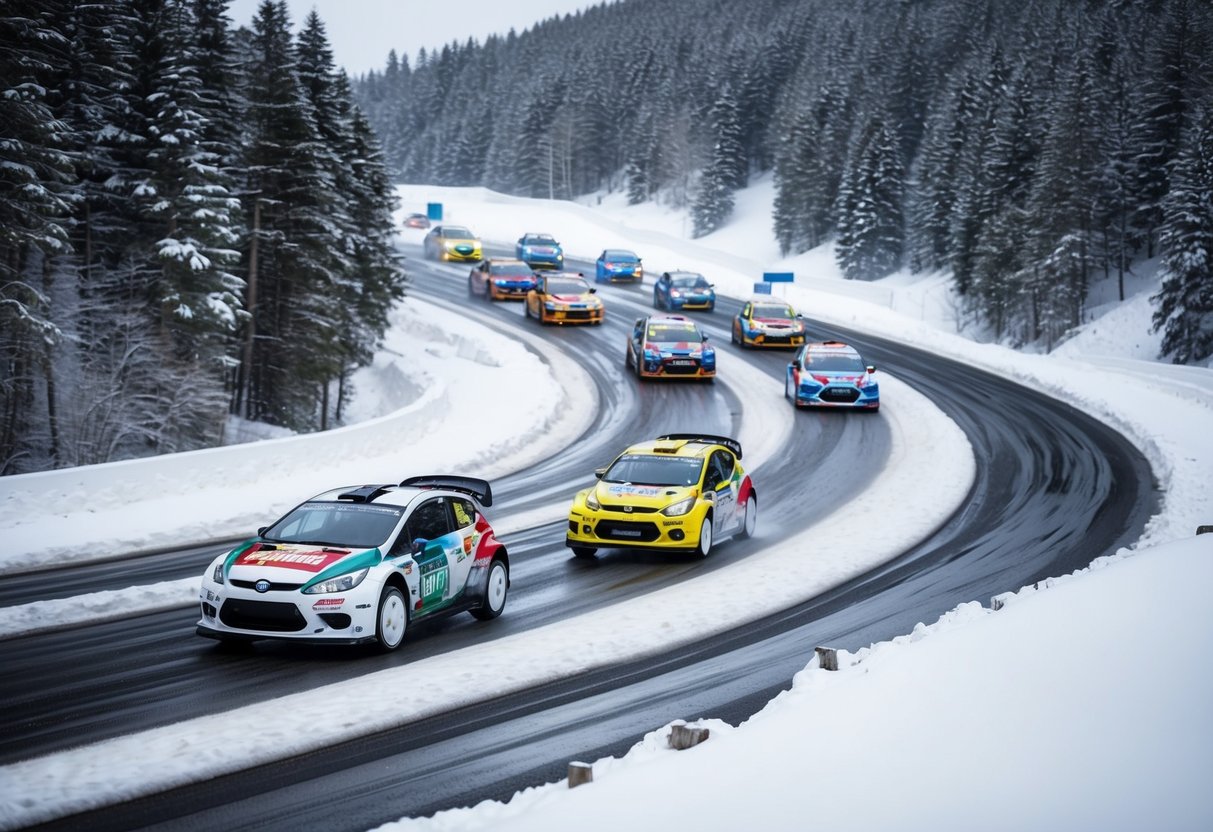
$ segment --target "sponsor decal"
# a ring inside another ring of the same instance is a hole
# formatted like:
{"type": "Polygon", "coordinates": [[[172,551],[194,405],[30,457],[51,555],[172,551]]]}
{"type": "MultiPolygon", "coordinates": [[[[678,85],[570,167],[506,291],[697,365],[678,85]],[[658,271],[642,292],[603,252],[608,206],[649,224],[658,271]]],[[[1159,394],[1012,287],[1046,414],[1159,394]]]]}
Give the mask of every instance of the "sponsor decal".
{"type": "Polygon", "coordinates": [[[683,522],[678,520],[671,521],[662,521],[662,527],[668,527],[679,526],[683,525],[683,522]]]}
{"type": "Polygon", "coordinates": [[[660,495],[663,487],[653,486],[645,486],[622,484],[612,484],[607,487],[607,493],[613,496],[629,495],[655,497],[660,495]]]}
{"type": "Polygon", "coordinates": [[[343,598],[322,598],[313,603],[313,609],[323,609],[340,607],[347,600],[343,598]]]}
{"type": "Polygon", "coordinates": [[[293,569],[315,573],[350,554],[349,550],[329,551],[316,550],[308,547],[286,548],[280,545],[274,548],[262,548],[259,543],[237,558],[232,566],[273,566],[293,569]]]}

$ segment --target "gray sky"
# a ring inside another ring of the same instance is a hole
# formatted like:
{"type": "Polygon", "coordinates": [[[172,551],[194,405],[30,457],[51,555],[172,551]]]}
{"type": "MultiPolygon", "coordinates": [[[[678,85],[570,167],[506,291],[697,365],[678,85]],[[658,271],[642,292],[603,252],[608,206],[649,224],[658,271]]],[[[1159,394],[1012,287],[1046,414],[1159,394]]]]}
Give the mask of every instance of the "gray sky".
{"type": "MultiPolygon", "coordinates": [[[[412,64],[421,46],[431,50],[456,40],[462,43],[470,36],[481,42],[491,33],[506,34],[511,27],[520,33],[538,21],[598,5],[601,0],[463,0],[449,5],[441,0],[286,0],[296,30],[314,7],[325,24],[336,62],[351,75],[359,75],[371,69],[383,69],[389,49],[395,48],[398,54],[407,54],[412,64]]],[[[262,0],[232,0],[227,13],[235,26],[248,26],[262,0]]]]}

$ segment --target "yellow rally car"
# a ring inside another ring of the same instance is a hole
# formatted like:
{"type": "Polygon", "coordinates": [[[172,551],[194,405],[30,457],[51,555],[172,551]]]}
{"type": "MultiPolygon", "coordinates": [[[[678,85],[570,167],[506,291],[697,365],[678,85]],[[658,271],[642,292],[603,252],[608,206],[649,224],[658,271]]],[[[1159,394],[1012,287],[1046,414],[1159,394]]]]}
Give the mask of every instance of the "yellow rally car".
{"type": "Polygon", "coordinates": [[[482,243],[467,227],[450,225],[439,225],[433,227],[423,238],[423,251],[426,258],[444,262],[448,261],[475,262],[482,259],[482,243]]]}
{"type": "Polygon", "coordinates": [[[528,292],[524,307],[525,317],[536,318],[543,324],[554,323],[558,324],[575,323],[602,324],[605,314],[604,303],[595,296],[597,289],[590,287],[580,273],[558,272],[535,272],[535,286],[528,292]]]}
{"type": "Polygon", "coordinates": [[[577,557],[593,557],[599,547],[625,547],[682,551],[706,558],[715,540],[732,536],[751,537],[757,521],[757,498],[752,482],[739,463],[743,452],[739,442],[731,438],[702,434],[671,434],[627,448],[609,467],[595,471],[600,482],[576,495],[569,515],[566,543],[577,557]]]}

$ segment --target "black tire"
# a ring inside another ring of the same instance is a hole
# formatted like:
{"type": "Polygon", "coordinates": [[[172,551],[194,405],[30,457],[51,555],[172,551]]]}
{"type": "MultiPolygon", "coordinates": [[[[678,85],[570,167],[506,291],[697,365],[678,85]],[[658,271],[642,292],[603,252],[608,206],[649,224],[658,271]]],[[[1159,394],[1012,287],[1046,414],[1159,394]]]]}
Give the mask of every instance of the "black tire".
{"type": "Polygon", "coordinates": [[[504,609],[507,598],[509,585],[508,569],[504,560],[498,557],[491,562],[486,582],[485,595],[482,607],[471,610],[471,614],[477,619],[483,621],[491,620],[499,616],[504,609]]]}
{"type": "Polygon", "coordinates": [[[573,546],[571,549],[575,557],[582,559],[588,559],[595,558],[596,556],[597,549],[593,547],[573,546]]]}
{"type": "Polygon", "coordinates": [[[752,493],[747,501],[739,536],[744,539],[751,538],[755,533],[758,514],[758,502],[755,494],[752,493]]]}
{"type": "Polygon", "coordinates": [[[398,648],[403,641],[408,628],[408,610],[402,593],[395,586],[384,586],[377,609],[375,637],[377,645],[382,652],[391,652],[398,648]]]}
{"type": "Polygon", "coordinates": [[[694,550],[695,557],[702,559],[707,558],[710,553],[713,543],[712,516],[710,512],[705,516],[701,526],[699,539],[694,550]]]}
{"type": "Polygon", "coordinates": [[[739,331],[737,326],[735,322],[731,329],[731,342],[735,345],[744,346],[741,342],[739,338],[739,331]]]}
{"type": "Polygon", "coordinates": [[[470,298],[475,296],[475,292],[473,286],[473,280],[470,276],[467,283],[467,293],[470,298]]]}
{"type": "Polygon", "coordinates": [[[658,294],[654,291],[653,300],[653,307],[659,310],[662,308],[660,307],[658,294]]]}

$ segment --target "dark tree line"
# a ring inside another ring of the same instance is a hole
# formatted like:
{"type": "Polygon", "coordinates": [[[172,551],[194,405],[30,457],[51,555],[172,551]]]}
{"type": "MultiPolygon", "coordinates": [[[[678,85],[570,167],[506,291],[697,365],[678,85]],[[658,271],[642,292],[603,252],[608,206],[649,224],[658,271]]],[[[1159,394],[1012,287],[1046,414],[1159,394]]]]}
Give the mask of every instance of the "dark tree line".
{"type": "Polygon", "coordinates": [[[1123,277],[1140,259],[1162,255],[1166,279],[1155,301],[1166,355],[1180,361],[1201,361],[1213,353],[1212,214],[1209,210],[1209,113],[1213,106],[1213,4],[1205,0],[853,0],[628,0],[537,24],[527,32],[419,52],[413,63],[390,54],[385,70],[360,78],[355,91],[384,142],[389,163],[407,181],[486,186],[518,195],[567,197],[604,188],[624,190],[633,203],[664,197],[689,207],[698,236],[728,220],[734,193],[753,174],[772,170],[777,190],[773,225],[785,254],[833,240],[845,275],[868,280],[905,265],[916,270],[950,269],[963,303],[1003,341],[1051,346],[1082,320],[1087,287],[1095,277],[1123,277]]]}
{"type": "Polygon", "coordinates": [[[313,12],[298,39],[292,37],[285,4],[265,0],[250,30],[232,30],[223,0],[7,0],[0,15],[0,473],[8,474],[216,445],[230,413],[300,430],[322,428],[339,419],[349,372],[370,360],[392,303],[403,295],[404,279],[392,247],[394,197],[376,136],[353,99],[348,80],[335,70],[322,23],[313,12]]]}

